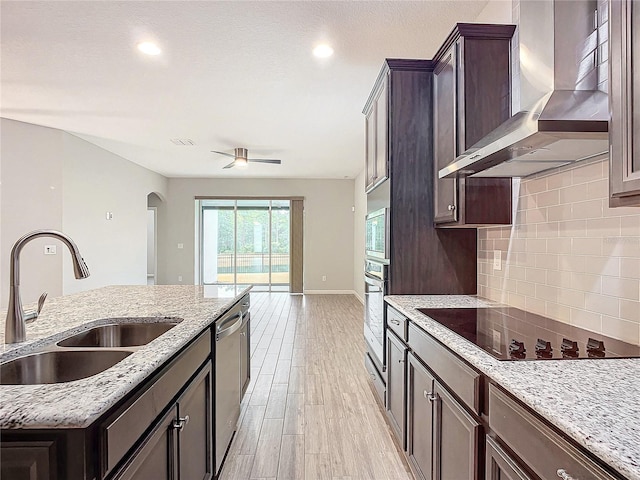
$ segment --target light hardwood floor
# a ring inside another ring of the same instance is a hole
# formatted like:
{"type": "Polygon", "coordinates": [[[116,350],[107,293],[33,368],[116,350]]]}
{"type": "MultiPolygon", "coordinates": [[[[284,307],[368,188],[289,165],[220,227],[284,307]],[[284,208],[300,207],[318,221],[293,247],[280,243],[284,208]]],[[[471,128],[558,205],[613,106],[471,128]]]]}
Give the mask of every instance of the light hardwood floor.
{"type": "Polygon", "coordinates": [[[251,382],[242,404],[240,426],[231,445],[221,476],[222,480],[278,479],[309,480],[351,480],[360,479],[389,480],[412,480],[401,454],[392,440],[391,433],[370,388],[364,366],[363,305],[352,295],[320,295],[294,296],[284,293],[251,293],[251,382]]]}

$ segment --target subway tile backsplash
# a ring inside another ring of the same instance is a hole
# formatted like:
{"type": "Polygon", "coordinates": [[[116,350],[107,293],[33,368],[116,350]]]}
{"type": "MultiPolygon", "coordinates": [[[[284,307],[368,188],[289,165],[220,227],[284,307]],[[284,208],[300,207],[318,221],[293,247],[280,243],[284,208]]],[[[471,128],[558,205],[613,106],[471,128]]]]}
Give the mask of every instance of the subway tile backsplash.
{"type": "Polygon", "coordinates": [[[478,273],[478,294],[484,297],[640,345],[640,208],[608,208],[608,162],[600,161],[514,182],[514,224],[509,227],[479,228],[478,273]],[[492,268],[495,250],[501,251],[502,270],[492,268]]]}

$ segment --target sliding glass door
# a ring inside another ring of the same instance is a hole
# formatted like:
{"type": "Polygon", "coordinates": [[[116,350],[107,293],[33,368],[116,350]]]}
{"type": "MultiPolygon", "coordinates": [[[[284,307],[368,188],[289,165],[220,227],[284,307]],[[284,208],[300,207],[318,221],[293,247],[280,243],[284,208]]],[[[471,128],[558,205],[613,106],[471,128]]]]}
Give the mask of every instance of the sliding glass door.
{"type": "Polygon", "coordinates": [[[241,284],[254,284],[254,290],[281,291],[289,291],[290,277],[290,200],[230,199],[200,200],[201,217],[201,277],[204,284],[236,283],[241,284]]]}

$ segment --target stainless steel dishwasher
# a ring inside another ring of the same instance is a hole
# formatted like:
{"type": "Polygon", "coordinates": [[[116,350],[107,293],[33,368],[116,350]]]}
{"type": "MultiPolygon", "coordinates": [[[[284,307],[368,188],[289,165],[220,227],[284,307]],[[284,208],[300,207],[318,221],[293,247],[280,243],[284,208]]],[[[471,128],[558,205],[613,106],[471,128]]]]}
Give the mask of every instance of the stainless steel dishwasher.
{"type": "Polygon", "coordinates": [[[250,303],[248,295],[243,298],[215,322],[214,352],[215,356],[215,423],[214,427],[215,435],[215,471],[217,476],[236,428],[240,413],[241,389],[241,340],[245,339],[240,335],[240,331],[248,317],[250,303]]]}

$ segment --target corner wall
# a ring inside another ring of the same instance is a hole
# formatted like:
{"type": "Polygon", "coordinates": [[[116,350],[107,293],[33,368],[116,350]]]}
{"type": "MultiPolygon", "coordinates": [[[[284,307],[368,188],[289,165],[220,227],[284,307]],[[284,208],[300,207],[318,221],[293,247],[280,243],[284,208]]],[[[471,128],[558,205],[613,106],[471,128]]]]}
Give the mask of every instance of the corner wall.
{"type": "Polygon", "coordinates": [[[68,133],[59,130],[1,118],[1,176],[3,181],[0,205],[1,232],[0,255],[0,289],[2,293],[2,306],[6,306],[9,286],[9,258],[11,247],[18,238],[29,231],[45,228],[59,230],[69,235],[77,244],[90,269],[91,275],[88,279],[75,280],[67,248],[55,239],[39,239],[28,244],[21,254],[21,285],[23,304],[34,303],[44,290],[52,297],[112,284],[146,284],[146,222],[147,194],[153,190],[166,195],[167,179],[68,133]],[[57,255],[43,255],[44,244],[57,245],[57,255]],[[113,212],[114,216],[110,222],[105,219],[106,210],[113,212]]]}

